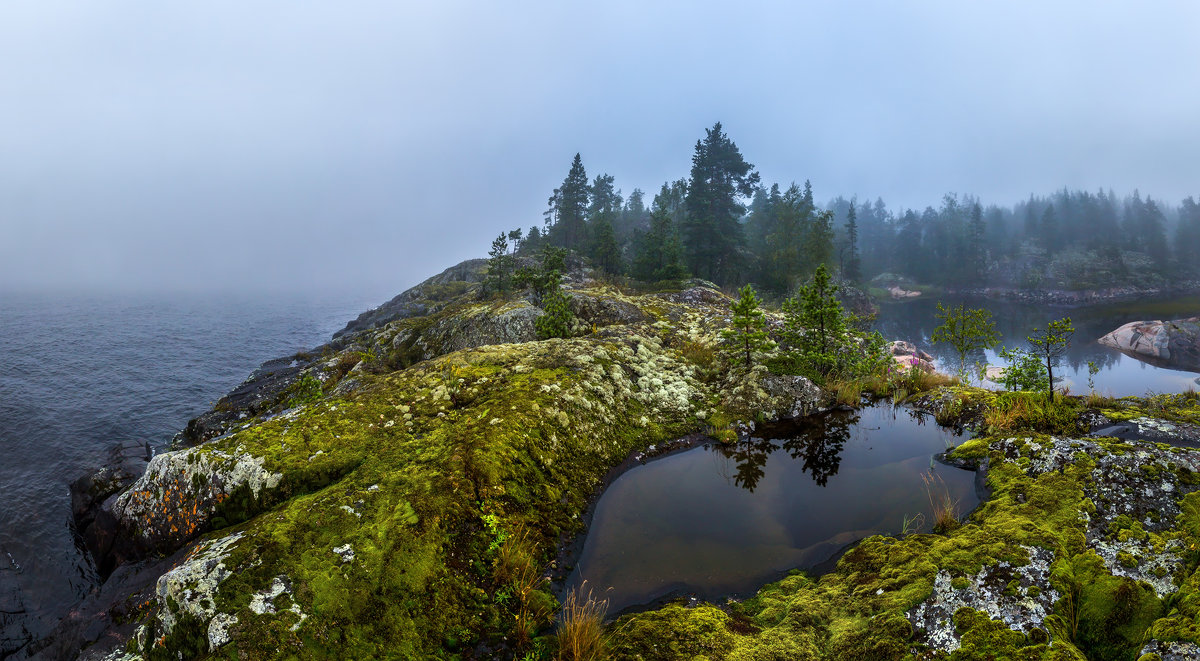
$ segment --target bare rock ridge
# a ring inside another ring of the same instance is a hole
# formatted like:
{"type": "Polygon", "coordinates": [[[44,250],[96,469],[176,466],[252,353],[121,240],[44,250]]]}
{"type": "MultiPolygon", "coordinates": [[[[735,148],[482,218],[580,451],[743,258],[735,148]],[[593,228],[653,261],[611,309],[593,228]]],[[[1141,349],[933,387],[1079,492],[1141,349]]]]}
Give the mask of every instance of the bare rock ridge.
{"type": "Polygon", "coordinates": [[[1168,321],[1137,321],[1128,323],[1099,338],[1100,343],[1117,349],[1131,356],[1160,367],[1188,371],[1200,371],[1200,316],[1168,321]]]}

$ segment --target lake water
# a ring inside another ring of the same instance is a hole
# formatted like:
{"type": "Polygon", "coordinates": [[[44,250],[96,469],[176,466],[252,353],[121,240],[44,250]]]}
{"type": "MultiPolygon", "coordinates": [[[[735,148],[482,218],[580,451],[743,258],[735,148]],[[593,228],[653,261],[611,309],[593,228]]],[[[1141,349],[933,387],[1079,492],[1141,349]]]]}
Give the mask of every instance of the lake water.
{"type": "MultiPolygon", "coordinates": [[[[1099,338],[1129,321],[1182,318],[1200,315],[1200,297],[1191,296],[1075,308],[1057,307],[948,297],[942,300],[948,305],[963,302],[969,307],[980,307],[991,311],[1006,346],[1028,348],[1026,337],[1037,327],[1044,328],[1047,322],[1069,316],[1076,330],[1070,347],[1054,375],[1063,377],[1058,387],[1067,386],[1073,394],[1086,394],[1088,390],[1088,360],[1096,363],[1102,369],[1094,378],[1095,390],[1101,394],[1119,396],[1186,391],[1190,388],[1200,390],[1196,379],[1200,374],[1155,367],[1097,342],[1099,338]]],[[[883,304],[876,326],[888,339],[906,339],[934,355],[941,367],[951,373],[957,369],[958,358],[950,347],[932,344],[930,338],[939,321],[935,317],[937,300],[929,299],[883,304]]],[[[987,361],[994,366],[1003,364],[994,351],[988,351],[987,361]]]]}
{"type": "Polygon", "coordinates": [[[731,445],[714,443],[653,460],[618,476],[597,503],[581,556],[567,583],[568,589],[586,585],[609,601],[609,614],[680,592],[715,601],[727,596],[748,594],[792,569],[820,566],[849,544],[870,535],[901,533],[906,519],[922,515],[924,521],[913,530],[929,530],[932,510],[923,479],[932,476],[957,502],[961,514],[978,504],[972,472],[933,463],[932,456],[965,439],[906,410],[882,403],[853,412],[834,412],[797,421],[764,426],[755,433],[762,437],[731,445]]]}
{"type": "Polygon", "coordinates": [[[69,481],[102,463],[109,447],[116,444],[164,446],[189,419],[201,413],[266,360],[319,345],[370,303],[354,297],[320,296],[116,295],[0,293],[0,657],[53,627],[71,606],[95,586],[95,574],[74,544],[70,529],[69,481]]]}

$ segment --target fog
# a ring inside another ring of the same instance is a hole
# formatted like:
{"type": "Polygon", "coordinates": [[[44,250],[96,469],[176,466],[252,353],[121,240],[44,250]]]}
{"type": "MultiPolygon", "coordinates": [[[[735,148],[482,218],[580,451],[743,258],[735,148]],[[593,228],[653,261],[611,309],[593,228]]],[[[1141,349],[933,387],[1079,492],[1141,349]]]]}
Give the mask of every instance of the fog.
{"type": "Polygon", "coordinates": [[[191,3],[6,2],[0,15],[0,289],[321,290],[367,292],[381,300],[461,259],[484,255],[497,231],[540,223],[547,198],[579,151],[590,175],[610,172],[624,193],[688,175],[693,144],[717,120],[767,181],[811,180],[819,198],[882,196],[892,208],[935,205],[947,191],[977,195],[984,203],[1008,203],[1061,188],[1139,190],[1172,203],[1200,192],[1200,39],[1200,5],[1185,1],[1144,4],[1080,2],[1041,3],[863,2],[804,8],[797,3],[579,3],[211,2],[191,3]]]}

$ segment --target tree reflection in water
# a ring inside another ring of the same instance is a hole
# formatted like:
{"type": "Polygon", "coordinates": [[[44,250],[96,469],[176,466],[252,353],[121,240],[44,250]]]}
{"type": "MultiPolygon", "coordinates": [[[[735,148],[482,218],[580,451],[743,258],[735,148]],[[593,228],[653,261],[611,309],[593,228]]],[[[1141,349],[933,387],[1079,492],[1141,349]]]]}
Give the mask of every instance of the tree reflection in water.
{"type": "Polygon", "coordinates": [[[769,424],[761,427],[762,438],[752,437],[732,445],[714,445],[710,447],[735,463],[737,467],[732,479],[735,485],[753,492],[765,473],[765,465],[770,454],[782,448],[795,460],[803,461],[803,470],[811,475],[817,486],[826,486],[830,477],[838,473],[843,447],[850,437],[851,427],[859,423],[860,415],[856,412],[839,412],[800,420],[769,424]]]}

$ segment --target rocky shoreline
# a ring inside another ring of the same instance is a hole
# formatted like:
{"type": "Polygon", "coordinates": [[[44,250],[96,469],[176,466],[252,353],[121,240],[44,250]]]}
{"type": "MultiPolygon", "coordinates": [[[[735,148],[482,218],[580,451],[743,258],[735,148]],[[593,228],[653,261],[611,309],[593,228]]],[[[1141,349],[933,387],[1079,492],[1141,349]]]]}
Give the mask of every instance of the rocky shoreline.
{"type": "MultiPolygon", "coordinates": [[[[674,292],[626,294],[577,273],[568,286],[580,336],[537,342],[531,321],[542,312],[525,300],[479,301],[472,292],[482,278],[481,264],[465,262],[363,315],[326,346],[268,363],[179,434],[171,451],[147,460],[135,447],[114,453],[107,467],[72,484],[76,528],[107,579],[52,635],[21,650],[28,658],[133,661],[138,659],[414,657],[515,658],[544,648],[557,601],[545,582],[565,567],[596,497],[621,466],[762,420],[805,415],[830,405],[832,396],[801,377],[717,370],[711,352],[728,317],[728,297],[702,282],[674,292]]],[[[1050,414],[1024,395],[953,386],[918,395],[907,402],[945,424],[974,428],[977,437],[946,453],[949,463],[984,466],[976,484],[988,497],[960,526],[934,534],[868,538],[849,549],[827,575],[790,575],[741,603],[669,603],[623,617],[613,626],[613,658],[812,659],[917,657],[1125,658],[1137,651],[1174,659],[1200,643],[1200,584],[1193,548],[1200,536],[1200,403],[1187,396],[1113,400],[1089,407],[1069,397],[1050,414]]],[[[904,366],[928,358],[897,343],[893,359],[904,366]]]]}
{"type": "Polygon", "coordinates": [[[1132,287],[1116,287],[1087,290],[1035,290],[1007,287],[962,288],[947,291],[951,294],[1005,301],[1066,307],[1074,307],[1173,296],[1200,294],[1200,281],[1180,281],[1167,286],[1146,288],[1132,287]]]}

